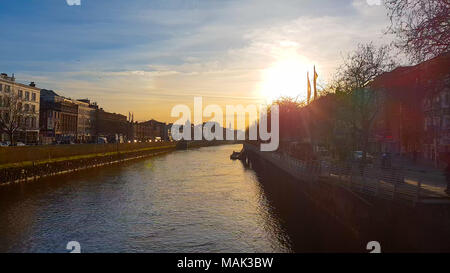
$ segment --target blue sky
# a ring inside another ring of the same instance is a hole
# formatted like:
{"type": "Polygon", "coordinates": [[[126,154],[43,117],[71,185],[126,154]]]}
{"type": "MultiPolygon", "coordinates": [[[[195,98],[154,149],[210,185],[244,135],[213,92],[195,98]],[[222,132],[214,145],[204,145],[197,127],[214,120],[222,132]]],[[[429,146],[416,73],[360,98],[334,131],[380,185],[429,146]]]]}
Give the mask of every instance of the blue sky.
{"type": "Polygon", "coordinates": [[[285,94],[281,91],[274,90],[279,83],[288,82],[291,86],[285,85],[287,95],[304,94],[304,72],[317,66],[322,84],[328,80],[344,54],[355,47],[356,43],[372,41],[376,43],[390,41],[382,33],[389,23],[383,6],[370,5],[364,0],[279,0],[155,0],[81,0],[81,6],[69,6],[65,0],[0,0],[0,24],[2,28],[0,71],[15,74],[20,82],[36,81],[40,88],[51,88],[66,96],[74,98],[90,98],[98,102],[107,110],[124,113],[134,111],[137,118],[141,120],[152,118],[167,120],[172,105],[192,102],[194,96],[203,96],[207,103],[226,104],[246,103],[266,98],[267,92],[285,94]],[[283,79],[284,72],[291,68],[296,71],[287,79],[283,79]]]}

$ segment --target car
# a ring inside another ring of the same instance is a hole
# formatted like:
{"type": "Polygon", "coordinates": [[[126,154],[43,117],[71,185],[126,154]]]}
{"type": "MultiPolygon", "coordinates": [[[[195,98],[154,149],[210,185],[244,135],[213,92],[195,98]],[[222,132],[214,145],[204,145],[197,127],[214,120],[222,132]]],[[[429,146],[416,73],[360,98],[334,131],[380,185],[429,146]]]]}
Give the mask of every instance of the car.
{"type": "Polygon", "coordinates": [[[103,137],[98,137],[97,142],[97,144],[107,144],[108,143],[107,138],[103,137]]]}
{"type": "Polygon", "coordinates": [[[17,142],[16,145],[17,146],[25,146],[27,145],[21,142],[17,142]]]}
{"type": "MultiPolygon", "coordinates": [[[[363,157],[363,151],[354,151],[353,154],[353,160],[358,161],[358,162],[362,161],[363,157]]],[[[366,162],[368,163],[372,163],[374,161],[374,157],[368,153],[366,153],[366,162]]]]}

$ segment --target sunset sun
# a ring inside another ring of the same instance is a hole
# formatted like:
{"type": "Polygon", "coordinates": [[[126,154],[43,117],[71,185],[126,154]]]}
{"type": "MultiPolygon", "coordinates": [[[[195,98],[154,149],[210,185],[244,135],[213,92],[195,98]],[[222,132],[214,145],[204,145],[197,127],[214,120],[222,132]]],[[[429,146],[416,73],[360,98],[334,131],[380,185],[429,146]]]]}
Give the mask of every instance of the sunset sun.
{"type": "Polygon", "coordinates": [[[306,100],[307,92],[307,72],[310,71],[310,76],[312,76],[313,65],[304,57],[297,54],[290,54],[282,58],[274,63],[262,72],[262,82],[260,88],[260,95],[269,102],[273,101],[283,96],[296,97],[300,100],[306,100]]]}

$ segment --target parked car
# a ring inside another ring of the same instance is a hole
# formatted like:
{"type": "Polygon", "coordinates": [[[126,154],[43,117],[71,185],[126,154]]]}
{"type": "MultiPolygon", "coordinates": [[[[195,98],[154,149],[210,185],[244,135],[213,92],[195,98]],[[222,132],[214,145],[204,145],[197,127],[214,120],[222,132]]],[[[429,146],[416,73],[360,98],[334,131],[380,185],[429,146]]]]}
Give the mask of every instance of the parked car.
{"type": "MultiPolygon", "coordinates": [[[[358,162],[362,161],[363,157],[363,151],[354,151],[353,154],[353,160],[357,161],[358,162]]],[[[374,159],[374,156],[373,156],[368,153],[366,153],[366,162],[369,163],[373,163],[374,159]]]]}
{"type": "Polygon", "coordinates": [[[107,144],[108,142],[107,138],[103,137],[98,137],[97,144],[107,144]]]}
{"type": "Polygon", "coordinates": [[[21,142],[16,142],[13,146],[10,141],[3,141],[5,142],[0,142],[0,147],[16,146],[25,146],[27,145],[21,142]]]}

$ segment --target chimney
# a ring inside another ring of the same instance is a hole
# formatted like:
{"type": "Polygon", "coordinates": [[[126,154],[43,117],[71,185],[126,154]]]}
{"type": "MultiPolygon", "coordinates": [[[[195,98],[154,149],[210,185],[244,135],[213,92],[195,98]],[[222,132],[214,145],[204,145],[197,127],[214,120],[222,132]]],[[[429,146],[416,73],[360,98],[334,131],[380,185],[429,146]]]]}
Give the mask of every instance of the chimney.
{"type": "Polygon", "coordinates": [[[30,82],[29,86],[33,87],[37,87],[36,86],[35,82],[30,82]]]}

